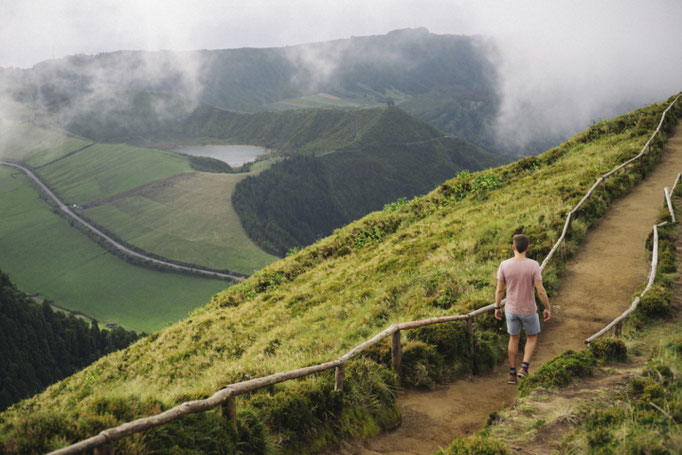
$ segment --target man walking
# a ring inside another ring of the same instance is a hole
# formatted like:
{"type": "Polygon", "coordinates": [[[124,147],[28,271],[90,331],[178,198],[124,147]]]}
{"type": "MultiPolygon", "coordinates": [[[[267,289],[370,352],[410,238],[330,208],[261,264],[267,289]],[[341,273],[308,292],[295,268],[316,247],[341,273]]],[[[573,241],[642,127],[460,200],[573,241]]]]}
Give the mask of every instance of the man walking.
{"type": "Polygon", "coordinates": [[[543,316],[545,322],[551,318],[551,310],[547,294],[543,286],[540,268],[537,262],[526,257],[529,244],[529,240],[526,235],[520,234],[513,237],[513,245],[514,257],[506,260],[500,264],[497,274],[497,282],[495,312],[495,316],[498,320],[502,319],[501,304],[506,290],[505,316],[510,337],[508,348],[510,371],[508,384],[517,384],[517,376],[526,377],[529,373],[529,367],[537,341],[537,336],[541,331],[535,298],[534,287],[544,307],[543,316]],[[526,333],[527,337],[521,370],[517,373],[516,364],[520,334],[522,325],[526,333]]]}

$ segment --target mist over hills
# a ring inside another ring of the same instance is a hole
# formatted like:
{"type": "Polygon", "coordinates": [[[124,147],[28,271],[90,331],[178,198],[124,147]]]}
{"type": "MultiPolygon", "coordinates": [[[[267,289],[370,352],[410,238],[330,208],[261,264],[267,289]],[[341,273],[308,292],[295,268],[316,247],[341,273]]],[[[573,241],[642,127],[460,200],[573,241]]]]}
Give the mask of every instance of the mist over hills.
{"type": "Polygon", "coordinates": [[[147,92],[171,94],[186,101],[181,104],[161,96],[154,101],[154,113],[159,121],[188,114],[201,102],[232,111],[253,112],[309,107],[359,108],[393,103],[443,131],[493,151],[497,150],[490,128],[499,107],[494,45],[484,38],[452,35],[435,35],[422,28],[394,31],[386,34],[279,48],[259,49],[252,48],[179,52],[164,51],[158,52],[118,51],[91,56],[79,55],[43,62],[30,69],[4,69],[0,71],[0,86],[18,101],[46,106],[62,125],[68,126],[74,118],[88,112],[99,112],[99,116],[115,117],[119,111],[129,111],[134,100],[127,92],[147,92]]]}

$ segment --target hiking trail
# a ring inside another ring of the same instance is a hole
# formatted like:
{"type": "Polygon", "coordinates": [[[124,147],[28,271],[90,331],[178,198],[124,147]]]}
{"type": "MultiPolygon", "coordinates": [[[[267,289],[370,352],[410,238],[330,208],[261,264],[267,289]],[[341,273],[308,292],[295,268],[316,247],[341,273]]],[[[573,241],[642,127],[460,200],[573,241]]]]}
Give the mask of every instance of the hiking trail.
{"type": "MultiPolygon", "coordinates": [[[[657,219],[664,202],[663,188],[672,186],[678,172],[682,172],[682,119],[672,135],[666,142],[661,160],[631,192],[612,203],[602,218],[588,233],[575,255],[567,261],[566,269],[560,280],[560,288],[550,300],[553,309],[552,320],[544,325],[530,369],[533,374],[543,363],[568,349],[584,349],[584,339],[600,330],[629,307],[629,300],[636,287],[645,282],[650,266],[645,241],[657,219]]],[[[365,442],[353,441],[336,450],[326,452],[344,455],[396,455],[431,454],[437,449],[447,447],[455,437],[471,434],[482,427],[490,413],[512,403],[517,387],[507,384],[508,368],[506,361],[488,374],[466,378],[425,391],[411,390],[402,393],[398,400],[402,415],[402,425],[394,431],[380,435],[365,442]]]]}

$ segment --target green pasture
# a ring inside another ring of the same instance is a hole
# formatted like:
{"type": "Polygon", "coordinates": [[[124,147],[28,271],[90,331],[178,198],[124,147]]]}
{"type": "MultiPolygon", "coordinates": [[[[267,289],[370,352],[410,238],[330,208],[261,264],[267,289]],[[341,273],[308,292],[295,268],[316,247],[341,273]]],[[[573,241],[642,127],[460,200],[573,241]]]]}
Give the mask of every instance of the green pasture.
{"type": "Polygon", "coordinates": [[[105,250],[79,231],[70,226],[66,220],[52,212],[49,206],[39,198],[37,192],[22,173],[0,166],[0,268],[6,272],[20,289],[30,293],[37,293],[63,307],[85,313],[103,323],[116,323],[126,328],[154,332],[168,324],[183,318],[196,307],[204,303],[217,292],[229,286],[228,282],[154,271],[129,264],[105,250]]]}
{"type": "Polygon", "coordinates": [[[61,197],[67,203],[80,205],[119,193],[160,178],[191,170],[188,157],[174,152],[129,146],[124,144],[97,144],[82,151],[41,168],[37,172],[61,197]]]}
{"type": "Polygon", "coordinates": [[[277,257],[267,254],[249,239],[231,203],[231,195],[237,182],[244,178],[247,174],[223,174],[188,172],[163,180],[162,184],[149,186],[134,194],[84,210],[85,215],[100,225],[104,226],[126,242],[168,258],[219,269],[224,269],[245,274],[250,274],[275,261],[277,257]]]}

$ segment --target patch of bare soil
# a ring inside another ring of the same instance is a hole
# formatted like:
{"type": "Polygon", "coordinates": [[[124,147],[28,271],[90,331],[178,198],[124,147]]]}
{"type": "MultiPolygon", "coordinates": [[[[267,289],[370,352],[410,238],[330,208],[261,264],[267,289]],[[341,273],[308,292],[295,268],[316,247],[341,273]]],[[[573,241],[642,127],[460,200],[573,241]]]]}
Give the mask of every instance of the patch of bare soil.
{"type": "MultiPolygon", "coordinates": [[[[648,257],[644,244],[657,218],[664,199],[663,187],[672,185],[677,174],[682,171],[682,120],[672,137],[667,141],[661,161],[647,177],[627,195],[612,204],[605,216],[588,234],[580,251],[568,261],[566,270],[561,280],[561,288],[551,301],[554,313],[551,321],[546,324],[540,337],[531,370],[537,370],[541,364],[568,349],[580,349],[584,347],[584,339],[601,329],[629,306],[629,299],[635,288],[646,280],[649,268],[648,257]]],[[[448,446],[454,437],[470,434],[481,428],[490,413],[511,404],[517,388],[506,383],[508,367],[501,366],[488,375],[462,379],[429,391],[407,391],[399,397],[399,404],[403,417],[402,425],[396,430],[364,442],[353,442],[331,453],[350,455],[387,454],[394,455],[417,454],[430,454],[439,448],[448,446]]]]}

